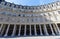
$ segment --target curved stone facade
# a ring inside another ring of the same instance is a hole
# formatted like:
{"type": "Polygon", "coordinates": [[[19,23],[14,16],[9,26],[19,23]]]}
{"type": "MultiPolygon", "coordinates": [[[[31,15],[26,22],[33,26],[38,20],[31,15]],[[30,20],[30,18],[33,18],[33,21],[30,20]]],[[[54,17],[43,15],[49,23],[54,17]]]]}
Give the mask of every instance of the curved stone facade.
{"type": "Polygon", "coordinates": [[[17,5],[12,3],[6,2],[0,2],[0,37],[8,37],[21,36],[47,36],[54,35],[52,36],[60,35],[60,2],[56,2],[49,4],[37,6],[27,6],[17,5]]]}

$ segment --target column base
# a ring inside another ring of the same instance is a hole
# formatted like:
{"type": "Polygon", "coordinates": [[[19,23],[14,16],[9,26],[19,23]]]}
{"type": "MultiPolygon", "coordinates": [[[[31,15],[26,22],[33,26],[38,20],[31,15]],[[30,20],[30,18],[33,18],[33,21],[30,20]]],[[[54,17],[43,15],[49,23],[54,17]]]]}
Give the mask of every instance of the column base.
{"type": "Polygon", "coordinates": [[[46,33],[47,36],[50,34],[46,33]]]}
{"type": "Polygon", "coordinates": [[[42,32],[40,35],[43,36],[42,32]]]}
{"type": "Polygon", "coordinates": [[[34,35],[37,36],[37,34],[34,35]]]}
{"type": "Polygon", "coordinates": [[[26,34],[23,35],[26,36],[26,34]]]}
{"type": "Polygon", "coordinates": [[[17,35],[20,36],[20,34],[17,35]]]}
{"type": "Polygon", "coordinates": [[[11,36],[15,36],[13,35],[15,34],[11,35],[11,36]]]}
{"type": "Polygon", "coordinates": [[[60,35],[60,33],[57,34],[60,35]]]}
{"type": "Polygon", "coordinates": [[[7,35],[4,35],[5,38],[7,35]]]}
{"type": "Polygon", "coordinates": [[[55,34],[53,33],[51,34],[55,36],[55,34]]]}
{"type": "Polygon", "coordinates": [[[32,34],[29,35],[32,36],[32,34]]]}

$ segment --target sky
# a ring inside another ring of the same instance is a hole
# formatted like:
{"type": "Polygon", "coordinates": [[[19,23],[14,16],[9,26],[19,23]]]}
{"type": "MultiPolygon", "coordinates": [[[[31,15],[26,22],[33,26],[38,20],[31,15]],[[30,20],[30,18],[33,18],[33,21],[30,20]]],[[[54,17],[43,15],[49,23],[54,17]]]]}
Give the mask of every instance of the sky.
{"type": "Polygon", "coordinates": [[[5,0],[5,1],[13,3],[20,5],[25,5],[34,6],[46,4],[57,1],[60,1],[58,0],[5,0]]]}

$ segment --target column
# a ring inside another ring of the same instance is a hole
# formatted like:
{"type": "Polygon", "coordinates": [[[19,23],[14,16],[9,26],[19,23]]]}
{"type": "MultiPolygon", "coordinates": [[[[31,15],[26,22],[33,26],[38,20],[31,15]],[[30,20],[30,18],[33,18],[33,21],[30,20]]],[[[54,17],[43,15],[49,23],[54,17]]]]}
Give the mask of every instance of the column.
{"type": "Polygon", "coordinates": [[[40,31],[40,35],[43,35],[41,27],[41,25],[39,25],[40,31]]]}
{"type": "Polygon", "coordinates": [[[10,25],[10,23],[7,28],[6,32],[4,36],[7,36],[10,25]]]}
{"type": "Polygon", "coordinates": [[[36,29],[36,25],[34,25],[35,36],[36,35],[37,35],[36,29]]]}
{"type": "Polygon", "coordinates": [[[52,35],[56,35],[55,34],[53,31],[51,24],[48,25],[50,26],[52,33],[52,35]]]}
{"type": "Polygon", "coordinates": [[[4,26],[0,34],[1,37],[3,33],[6,26],[2,25],[4,26]]]}
{"type": "MultiPolygon", "coordinates": [[[[44,32],[47,34],[45,35],[49,35],[47,31],[46,25],[44,23],[44,32]]],[[[46,16],[43,15],[43,21],[46,22],[45,17],[47,20],[46,16]]]]}
{"type": "Polygon", "coordinates": [[[1,24],[0,33],[1,31],[1,30],[3,26],[3,24],[1,24]]]}
{"type": "Polygon", "coordinates": [[[30,37],[32,35],[31,32],[31,24],[30,27],[30,37]]]}
{"type": "Polygon", "coordinates": [[[26,35],[26,26],[25,24],[24,35],[25,37],[26,35]]]}
{"type": "Polygon", "coordinates": [[[47,34],[45,35],[49,35],[45,24],[44,25],[44,32],[47,34]]]}
{"type": "Polygon", "coordinates": [[[58,27],[57,23],[55,24],[59,34],[60,36],[60,31],[58,27]]]}
{"type": "Polygon", "coordinates": [[[55,26],[55,24],[53,24],[54,29],[56,33],[57,34],[58,34],[57,30],[55,26]]]}
{"type": "Polygon", "coordinates": [[[20,36],[21,28],[21,24],[19,27],[19,31],[18,36],[20,36]]]}
{"type": "Polygon", "coordinates": [[[14,25],[13,32],[12,31],[12,36],[14,36],[16,31],[16,25],[14,25]]]}

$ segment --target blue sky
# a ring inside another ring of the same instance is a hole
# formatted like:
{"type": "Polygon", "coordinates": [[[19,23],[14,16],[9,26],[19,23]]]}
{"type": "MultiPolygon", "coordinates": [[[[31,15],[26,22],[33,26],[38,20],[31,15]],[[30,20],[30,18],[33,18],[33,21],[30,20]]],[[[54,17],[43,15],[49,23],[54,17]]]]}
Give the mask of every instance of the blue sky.
{"type": "Polygon", "coordinates": [[[31,6],[34,5],[32,6],[36,5],[34,6],[38,5],[47,4],[55,1],[59,1],[57,0],[6,0],[6,1],[17,4],[22,5],[27,5],[31,6]]]}

